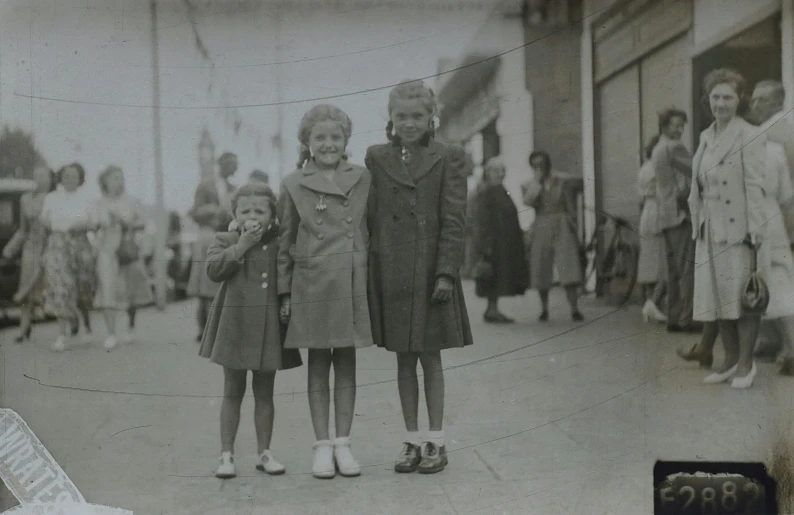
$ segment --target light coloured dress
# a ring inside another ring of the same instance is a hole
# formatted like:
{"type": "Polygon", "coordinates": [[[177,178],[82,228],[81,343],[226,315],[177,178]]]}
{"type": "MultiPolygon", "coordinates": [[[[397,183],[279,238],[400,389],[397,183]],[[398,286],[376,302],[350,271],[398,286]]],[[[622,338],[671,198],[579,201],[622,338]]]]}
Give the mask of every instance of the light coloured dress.
{"type": "Polygon", "coordinates": [[[765,140],[758,136],[756,128],[736,116],[720,136],[716,136],[713,125],[702,133],[700,147],[693,162],[693,179],[689,202],[693,220],[693,235],[696,240],[693,315],[695,321],[738,320],[742,315],[740,298],[751,271],[751,249],[742,242],[748,232],[763,232],[767,220],[763,189],[765,170],[765,140]]]}
{"type": "Polygon", "coordinates": [[[140,203],[134,198],[124,193],[119,198],[102,197],[95,203],[93,215],[95,222],[99,227],[95,244],[97,248],[97,261],[96,265],[99,287],[94,303],[95,308],[125,310],[132,307],[146,306],[154,300],[143,263],[140,259],[128,264],[120,265],[117,255],[123,237],[129,237],[124,232],[142,224],[142,219],[140,203]]]}
{"type": "Polygon", "coordinates": [[[767,230],[765,239],[759,251],[759,266],[764,272],[770,292],[770,302],[764,317],[772,319],[794,315],[794,256],[792,255],[790,239],[785,227],[781,207],[791,200],[794,195],[794,191],[784,149],[779,143],[767,142],[767,150],[766,171],[764,185],[767,216],[767,230]]]}
{"type": "Polygon", "coordinates": [[[659,208],[658,200],[656,195],[657,191],[656,176],[652,160],[647,160],[640,169],[638,175],[638,192],[643,200],[643,206],[639,222],[640,250],[638,266],[638,284],[651,284],[666,279],[663,275],[665,269],[662,265],[664,259],[664,239],[659,222],[658,212],[659,208]]]}
{"type": "Polygon", "coordinates": [[[45,276],[44,297],[44,310],[50,314],[60,318],[77,318],[81,309],[91,309],[96,290],[95,252],[87,236],[87,229],[90,218],[90,202],[80,189],[70,193],[61,188],[45,196],[40,217],[42,224],[50,229],[43,258],[45,276]]]}

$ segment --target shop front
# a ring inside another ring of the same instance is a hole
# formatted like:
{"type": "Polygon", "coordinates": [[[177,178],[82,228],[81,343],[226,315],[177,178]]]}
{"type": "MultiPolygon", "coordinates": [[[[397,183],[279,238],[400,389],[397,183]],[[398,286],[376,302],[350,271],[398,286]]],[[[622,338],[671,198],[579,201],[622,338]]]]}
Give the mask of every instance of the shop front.
{"type": "MultiPolygon", "coordinates": [[[[794,89],[794,12],[791,0],[619,0],[606,6],[599,4],[600,14],[594,18],[584,32],[582,70],[587,72],[584,86],[591,85],[592,97],[585,103],[592,112],[592,118],[583,115],[584,154],[592,156],[592,161],[585,166],[585,179],[594,181],[586,203],[598,212],[626,218],[636,227],[639,216],[639,201],[636,191],[636,174],[643,160],[643,148],[658,131],[657,114],[662,109],[676,107],[686,112],[690,120],[683,138],[688,147],[694,151],[698,143],[699,134],[713,121],[702,91],[703,79],[712,69],[729,66],[744,75],[751,89],[760,80],[781,80],[786,88],[789,109],[794,89]]],[[[591,217],[589,231],[597,221],[591,217]]]]}

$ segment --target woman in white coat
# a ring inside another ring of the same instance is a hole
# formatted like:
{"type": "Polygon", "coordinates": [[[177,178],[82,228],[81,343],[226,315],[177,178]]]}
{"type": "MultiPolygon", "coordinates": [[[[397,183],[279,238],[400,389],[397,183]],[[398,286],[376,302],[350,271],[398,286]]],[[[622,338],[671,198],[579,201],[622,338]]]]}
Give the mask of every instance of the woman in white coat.
{"type": "Polygon", "coordinates": [[[767,220],[767,206],[764,195],[766,140],[757,137],[757,129],[737,115],[741,100],[745,93],[745,79],[734,70],[718,69],[708,74],[704,82],[704,89],[715,121],[701,134],[700,143],[693,161],[693,179],[688,201],[692,218],[693,237],[696,241],[695,266],[694,319],[703,322],[717,322],[725,347],[726,360],[718,370],[704,379],[705,383],[720,383],[730,380],[733,388],[746,388],[751,386],[757,370],[752,355],[759,328],[760,316],[742,313],[740,300],[744,286],[751,272],[752,249],[745,243],[747,236],[756,248],[761,244],[767,220]]]}
{"type": "Polygon", "coordinates": [[[767,225],[765,242],[759,251],[759,265],[767,278],[770,294],[770,302],[764,317],[777,322],[787,349],[786,356],[780,371],[782,375],[794,375],[794,257],[792,253],[790,237],[785,227],[783,210],[785,206],[789,206],[794,198],[794,190],[784,148],[779,143],[767,141],[766,175],[764,180],[765,202],[767,225]]]}

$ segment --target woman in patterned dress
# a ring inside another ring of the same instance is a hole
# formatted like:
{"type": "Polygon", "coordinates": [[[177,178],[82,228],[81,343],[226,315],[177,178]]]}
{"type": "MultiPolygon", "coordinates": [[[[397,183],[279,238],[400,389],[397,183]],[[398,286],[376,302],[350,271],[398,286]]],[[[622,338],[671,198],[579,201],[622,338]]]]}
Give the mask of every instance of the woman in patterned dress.
{"type": "MultiPolygon", "coordinates": [[[[61,187],[45,196],[40,217],[41,223],[50,231],[43,257],[45,275],[44,302],[45,311],[57,317],[60,325],[60,334],[52,346],[52,351],[63,351],[66,347],[66,341],[73,333],[74,322],[82,316],[84,322],[88,322],[88,312],[92,305],[96,289],[95,254],[87,235],[92,226],[88,201],[80,190],[85,178],[85,171],[80,164],[74,163],[59,169],[57,176],[61,187]]],[[[84,339],[87,343],[91,338],[90,326],[86,323],[84,339]]]]}
{"type": "Polygon", "coordinates": [[[43,289],[44,281],[42,257],[46,241],[47,231],[39,220],[45,196],[54,190],[57,183],[55,173],[45,166],[39,166],[33,170],[33,178],[36,183],[36,190],[21,196],[21,226],[3,250],[3,257],[10,259],[21,254],[19,287],[13,300],[20,305],[20,334],[14,339],[19,344],[26,341],[31,337],[33,310],[43,305],[43,289]]]}
{"type": "Polygon", "coordinates": [[[95,308],[102,309],[108,332],[104,345],[108,351],[118,344],[116,323],[117,313],[121,311],[127,311],[129,318],[128,329],[124,337],[124,342],[131,342],[134,338],[133,333],[137,308],[151,303],[153,299],[142,260],[140,258],[125,264],[120,264],[117,252],[125,238],[135,238],[135,232],[144,228],[145,224],[142,218],[140,202],[126,193],[123,172],[118,166],[108,166],[98,178],[103,197],[95,204],[95,222],[99,229],[97,236],[97,274],[99,282],[99,288],[94,304],[95,308]]]}

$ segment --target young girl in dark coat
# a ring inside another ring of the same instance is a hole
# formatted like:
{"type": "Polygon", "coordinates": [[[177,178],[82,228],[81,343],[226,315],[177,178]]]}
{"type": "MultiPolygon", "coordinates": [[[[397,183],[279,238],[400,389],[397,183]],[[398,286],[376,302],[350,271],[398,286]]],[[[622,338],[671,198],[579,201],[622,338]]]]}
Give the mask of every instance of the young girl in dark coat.
{"type": "Polygon", "coordinates": [[[368,293],[374,338],[378,345],[397,353],[398,386],[407,436],[394,468],[398,472],[436,473],[444,469],[447,459],[442,424],[444,405],[444,381],[440,350],[471,345],[472,336],[459,276],[464,254],[467,187],[465,154],[461,148],[434,142],[432,117],[438,112],[434,93],[420,81],[401,83],[390,91],[388,108],[390,120],[386,130],[391,143],[369,147],[365,162],[372,175],[373,190],[370,196],[370,277],[368,293]],[[430,431],[423,440],[418,434],[418,382],[416,370],[418,361],[423,367],[430,431]]]}
{"type": "Polygon", "coordinates": [[[215,474],[220,478],[235,478],[234,445],[240,418],[240,410],[246,387],[247,371],[252,371],[252,386],[255,403],[254,417],[260,462],[256,468],[272,475],[284,474],[285,467],[277,462],[269,450],[274,418],[273,394],[276,371],[298,367],[302,364],[298,350],[283,350],[283,344],[286,327],[280,319],[277,280],[278,228],[276,222],[276,199],[271,189],[263,183],[252,182],[237,190],[230,199],[234,218],[228,232],[217,233],[207,252],[207,274],[212,281],[221,283],[212,305],[203,335],[200,355],[224,367],[224,396],[221,408],[221,463],[215,474]]]}

